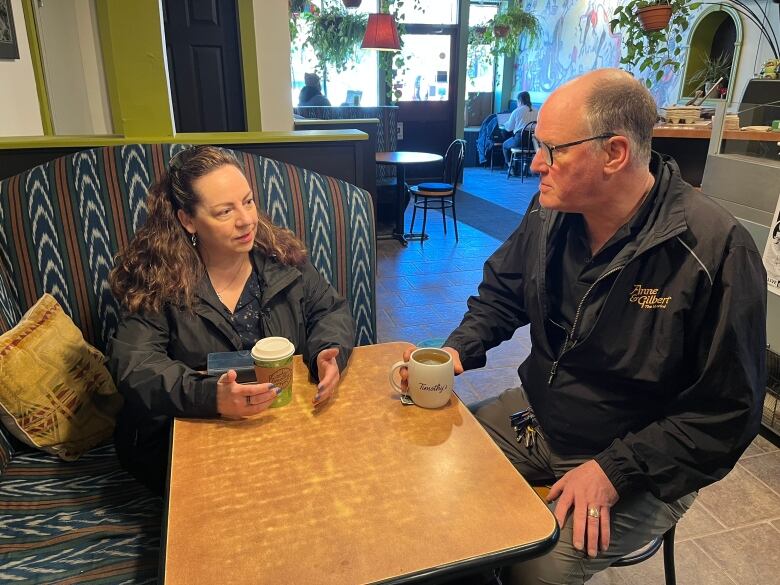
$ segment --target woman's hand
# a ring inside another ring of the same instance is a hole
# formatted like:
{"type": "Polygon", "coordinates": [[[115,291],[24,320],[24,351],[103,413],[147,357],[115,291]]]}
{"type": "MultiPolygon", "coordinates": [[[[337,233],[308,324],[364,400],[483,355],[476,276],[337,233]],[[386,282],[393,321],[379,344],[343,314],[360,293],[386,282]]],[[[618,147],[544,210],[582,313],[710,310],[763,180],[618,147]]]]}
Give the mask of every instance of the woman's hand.
{"type": "Polygon", "coordinates": [[[229,370],[218,379],[217,386],[217,410],[221,416],[236,419],[254,415],[259,413],[268,408],[282,390],[271,383],[257,384],[240,384],[236,382],[237,375],[235,370],[229,370]]]}
{"type": "Polygon", "coordinates": [[[316,360],[318,373],[319,383],[317,387],[317,392],[313,400],[314,405],[317,406],[325,402],[331,397],[335,395],[336,389],[340,379],[340,373],[336,358],[339,353],[339,349],[334,347],[323,350],[318,354],[316,360]]]}

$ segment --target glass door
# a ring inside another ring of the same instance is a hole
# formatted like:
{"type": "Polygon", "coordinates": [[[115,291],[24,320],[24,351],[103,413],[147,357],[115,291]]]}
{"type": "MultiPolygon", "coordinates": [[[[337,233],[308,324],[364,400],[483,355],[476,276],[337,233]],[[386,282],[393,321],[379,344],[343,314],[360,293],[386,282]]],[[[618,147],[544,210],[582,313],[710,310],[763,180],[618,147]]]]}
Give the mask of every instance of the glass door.
{"type": "MultiPolygon", "coordinates": [[[[457,86],[457,46],[458,38],[457,15],[457,0],[435,0],[421,3],[423,11],[409,9],[406,15],[406,30],[402,52],[405,64],[404,70],[395,78],[393,90],[400,91],[398,118],[399,125],[398,139],[398,150],[403,150],[444,154],[448,145],[455,138],[455,93],[457,86]]],[[[440,165],[421,165],[409,168],[407,177],[432,177],[440,172],[440,165]]],[[[415,6],[408,2],[406,6],[415,6]]]]}

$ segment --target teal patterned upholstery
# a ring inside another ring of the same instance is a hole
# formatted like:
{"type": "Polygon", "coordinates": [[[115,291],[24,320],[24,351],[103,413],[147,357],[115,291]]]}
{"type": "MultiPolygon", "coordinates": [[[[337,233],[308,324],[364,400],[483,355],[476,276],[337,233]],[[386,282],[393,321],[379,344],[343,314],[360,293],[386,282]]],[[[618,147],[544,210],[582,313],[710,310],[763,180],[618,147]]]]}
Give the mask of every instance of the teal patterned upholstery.
{"type": "MultiPolygon", "coordinates": [[[[82,330],[87,340],[101,350],[116,327],[119,311],[106,282],[117,249],[123,248],[146,217],[145,192],[166,167],[170,156],[186,145],[127,145],[88,150],[65,156],[0,182],[0,331],[6,331],[46,291],[53,295],[82,330]]],[[[302,168],[247,153],[235,152],[263,209],[277,225],[289,228],[306,243],[312,263],[348,300],[357,324],[356,345],[376,342],[374,229],[371,196],[353,185],[302,168]]]]}
{"type": "MultiPolygon", "coordinates": [[[[395,151],[397,147],[397,120],[398,106],[382,106],[374,107],[352,106],[300,106],[294,108],[294,113],[305,118],[320,119],[354,119],[377,118],[379,121],[377,139],[377,152],[395,151]]],[[[387,165],[376,165],[377,180],[387,179],[395,176],[395,167],[387,165]]]]}
{"type": "MultiPolygon", "coordinates": [[[[106,282],[116,252],[125,246],[146,219],[145,197],[148,187],[161,175],[171,157],[186,145],[135,145],[91,149],[65,156],[0,182],[0,332],[8,331],[45,291],[54,296],[92,344],[102,350],[117,325],[119,310],[106,282]]],[[[51,455],[25,448],[15,451],[13,439],[0,426],[0,583],[156,583],[162,503],[120,468],[111,444],[96,448],[75,462],[64,462],[51,455]]],[[[313,265],[347,298],[357,324],[356,344],[376,342],[375,245],[372,202],[368,193],[342,181],[263,157],[235,151],[261,206],[276,224],[288,228],[305,242],[313,265]]]]}

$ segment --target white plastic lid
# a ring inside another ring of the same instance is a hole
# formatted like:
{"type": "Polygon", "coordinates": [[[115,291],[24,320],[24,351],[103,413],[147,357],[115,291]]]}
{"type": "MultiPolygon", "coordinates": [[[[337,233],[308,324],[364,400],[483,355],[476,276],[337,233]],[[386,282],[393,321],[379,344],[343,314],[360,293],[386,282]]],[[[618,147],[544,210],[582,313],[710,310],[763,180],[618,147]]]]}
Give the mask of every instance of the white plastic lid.
{"type": "Polygon", "coordinates": [[[266,337],[256,342],[251,352],[252,358],[258,361],[275,361],[287,358],[294,354],[295,348],[293,344],[287,339],[283,337],[266,337]]]}

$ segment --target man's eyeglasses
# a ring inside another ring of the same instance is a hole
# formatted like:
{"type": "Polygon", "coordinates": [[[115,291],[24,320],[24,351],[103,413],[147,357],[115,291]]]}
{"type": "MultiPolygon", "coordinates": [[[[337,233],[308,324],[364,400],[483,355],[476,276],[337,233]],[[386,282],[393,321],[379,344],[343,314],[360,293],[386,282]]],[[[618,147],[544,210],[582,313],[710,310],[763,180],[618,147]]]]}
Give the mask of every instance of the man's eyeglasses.
{"type": "Polygon", "coordinates": [[[553,150],[574,146],[595,140],[611,138],[617,136],[617,134],[611,133],[604,133],[604,134],[562,144],[556,145],[549,145],[539,140],[533,135],[532,140],[537,151],[541,151],[545,161],[548,166],[552,166],[553,162],[553,150]]]}

